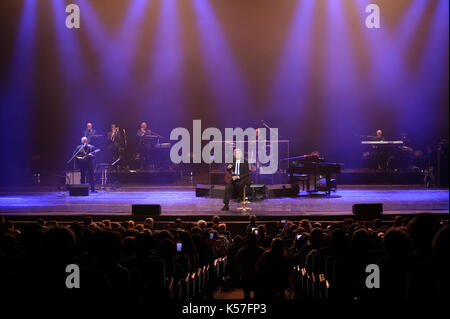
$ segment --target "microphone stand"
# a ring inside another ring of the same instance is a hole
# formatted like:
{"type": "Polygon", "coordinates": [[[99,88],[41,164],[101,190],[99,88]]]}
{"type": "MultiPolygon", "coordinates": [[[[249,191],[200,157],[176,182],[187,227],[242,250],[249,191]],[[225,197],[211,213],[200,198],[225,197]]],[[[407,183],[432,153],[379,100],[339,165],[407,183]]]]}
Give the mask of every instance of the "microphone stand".
{"type": "Polygon", "coordinates": [[[67,161],[67,165],[68,164],[77,156],[80,151],[81,151],[82,147],[80,148],[79,148],[77,152],[67,161]]]}
{"type": "Polygon", "coordinates": [[[153,131],[151,131],[152,136],[157,138],[157,144],[160,144],[160,139],[162,139],[166,138],[157,133],[153,131]]]}
{"type": "MultiPolygon", "coordinates": [[[[270,126],[268,126],[266,122],[263,120],[261,120],[262,124],[266,127],[272,132],[273,132],[273,130],[270,126]]],[[[283,137],[276,132],[274,132],[276,135],[278,140],[280,137],[283,137]]]]}

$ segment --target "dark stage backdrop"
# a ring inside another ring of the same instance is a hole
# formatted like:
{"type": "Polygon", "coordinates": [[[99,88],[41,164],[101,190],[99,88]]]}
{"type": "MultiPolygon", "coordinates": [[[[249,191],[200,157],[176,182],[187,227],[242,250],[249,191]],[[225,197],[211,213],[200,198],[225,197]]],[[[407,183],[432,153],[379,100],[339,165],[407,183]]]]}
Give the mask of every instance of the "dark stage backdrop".
{"type": "Polygon", "coordinates": [[[191,129],[193,119],[201,119],[203,127],[261,127],[261,120],[278,129],[282,137],[291,140],[291,155],[320,150],[328,160],[346,163],[348,167],[357,166],[359,157],[359,135],[371,135],[380,127],[388,138],[397,139],[401,133],[408,133],[420,149],[448,135],[448,76],[449,0],[183,0],[1,0],[0,5],[1,179],[13,182],[18,171],[30,166],[32,158],[44,168],[61,169],[81,137],[86,122],[93,122],[97,130],[104,131],[114,122],[127,129],[132,139],[140,121],[148,121],[152,129],[167,137],[173,128],[181,126],[191,129]],[[70,3],[78,4],[81,12],[81,28],[67,30],[65,6],[70,3]],[[367,29],[365,8],[371,2],[380,6],[381,29],[367,29]]]}

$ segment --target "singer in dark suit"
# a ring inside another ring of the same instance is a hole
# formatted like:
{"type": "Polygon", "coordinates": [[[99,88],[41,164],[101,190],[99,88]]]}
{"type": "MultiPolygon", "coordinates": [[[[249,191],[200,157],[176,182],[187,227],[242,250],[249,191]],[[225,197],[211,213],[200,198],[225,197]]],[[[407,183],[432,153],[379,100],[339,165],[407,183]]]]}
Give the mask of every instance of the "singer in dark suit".
{"type": "Polygon", "coordinates": [[[231,175],[230,179],[227,184],[225,190],[224,200],[223,201],[224,205],[222,209],[224,211],[229,211],[229,203],[230,197],[234,194],[238,194],[238,196],[242,196],[242,192],[245,186],[249,186],[251,183],[251,179],[249,173],[249,165],[247,161],[242,155],[241,149],[235,149],[234,154],[233,163],[227,164],[227,174],[231,175]]]}
{"type": "Polygon", "coordinates": [[[84,184],[86,181],[86,176],[90,185],[91,192],[96,193],[95,187],[94,174],[93,161],[95,157],[95,147],[88,143],[88,138],[84,136],[81,140],[82,144],[77,146],[76,151],[75,149],[74,155],[76,155],[77,162],[80,169],[81,181],[84,184]]]}

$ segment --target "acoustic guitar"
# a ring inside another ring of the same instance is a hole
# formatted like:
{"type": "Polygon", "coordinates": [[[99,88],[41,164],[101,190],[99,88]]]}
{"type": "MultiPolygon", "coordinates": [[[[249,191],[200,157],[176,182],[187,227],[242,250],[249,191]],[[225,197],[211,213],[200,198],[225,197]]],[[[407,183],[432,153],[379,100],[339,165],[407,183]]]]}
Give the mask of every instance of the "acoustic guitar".
{"type": "Polygon", "coordinates": [[[228,164],[227,163],[226,169],[224,175],[224,182],[227,184],[231,181],[233,176],[232,171],[233,168],[228,168],[228,164]]]}
{"type": "Polygon", "coordinates": [[[98,149],[94,150],[94,151],[87,154],[83,156],[77,156],[77,159],[80,160],[85,160],[87,158],[92,156],[96,153],[102,151],[99,149],[98,149]]]}

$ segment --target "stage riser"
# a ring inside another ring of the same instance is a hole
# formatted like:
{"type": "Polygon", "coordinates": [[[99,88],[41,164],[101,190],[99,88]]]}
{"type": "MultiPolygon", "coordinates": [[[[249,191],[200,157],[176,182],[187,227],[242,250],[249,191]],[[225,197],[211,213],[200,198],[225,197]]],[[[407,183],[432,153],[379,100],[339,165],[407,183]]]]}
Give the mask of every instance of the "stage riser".
{"type": "Polygon", "coordinates": [[[343,172],[337,175],[337,181],[338,185],[417,185],[424,184],[424,177],[423,173],[419,172],[392,172],[388,173],[384,172],[343,172]]]}
{"type": "MultiPolygon", "coordinates": [[[[266,185],[266,198],[271,198],[294,197],[299,193],[299,186],[295,184],[279,184],[277,185],[266,185]]],[[[196,187],[196,197],[223,198],[225,193],[225,185],[212,185],[198,184],[196,187]]]]}
{"type": "MultiPolygon", "coordinates": [[[[265,174],[253,175],[251,176],[253,183],[269,185],[280,184],[284,184],[288,182],[288,178],[287,174],[283,173],[279,173],[275,174],[265,174]]],[[[224,173],[222,172],[213,172],[210,174],[211,178],[211,184],[216,185],[220,185],[224,184],[224,173]]]]}

